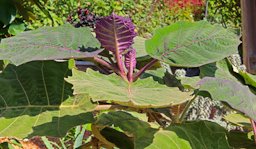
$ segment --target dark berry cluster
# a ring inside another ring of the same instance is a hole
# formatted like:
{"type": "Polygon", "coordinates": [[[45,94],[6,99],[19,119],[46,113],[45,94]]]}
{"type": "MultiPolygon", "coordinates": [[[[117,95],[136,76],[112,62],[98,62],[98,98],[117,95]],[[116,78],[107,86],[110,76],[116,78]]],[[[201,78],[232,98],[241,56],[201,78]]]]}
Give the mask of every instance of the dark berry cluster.
{"type": "Polygon", "coordinates": [[[71,23],[72,24],[76,27],[78,28],[79,27],[89,27],[94,28],[95,26],[96,21],[100,18],[94,14],[87,9],[83,8],[78,8],[77,12],[76,13],[78,17],[78,19],[74,19],[73,16],[75,15],[69,15],[67,18],[67,22],[71,23]]]}

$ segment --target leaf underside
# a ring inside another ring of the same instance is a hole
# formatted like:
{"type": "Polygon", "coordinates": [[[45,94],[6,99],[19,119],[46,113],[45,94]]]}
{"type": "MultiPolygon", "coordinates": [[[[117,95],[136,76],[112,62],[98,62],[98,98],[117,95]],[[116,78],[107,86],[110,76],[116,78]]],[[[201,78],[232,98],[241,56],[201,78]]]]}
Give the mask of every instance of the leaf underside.
{"type": "Polygon", "coordinates": [[[75,58],[79,58],[92,57],[98,54],[100,50],[94,51],[100,47],[100,45],[96,38],[92,36],[90,29],[86,28],[74,28],[71,24],[67,24],[62,26],[56,27],[44,27],[36,30],[24,32],[16,36],[4,39],[0,45],[0,59],[5,60],[10,60],[13,64],[18,65],[28,62],[32,61],[47,60],[66,59],[75,58]],[[87,52],[89,51],[93,51],[95,52],[87,52]]]}
{"type": "Polygon", "coordinates": [[[86,73],[73,69],[73,76],[68,78],[67,81],[73,84],[74,92],[75,95],[83,95],[87,94],[91,97],[93,101],[110,101],[121,105],[141,108],[162,107],[166,107],[174,105],[180,104],[192,98],[191,96],[192,92],[181,92],[178,88],[170,87],[158,83],[151,78],[140,79],[135,82],[130,84],[124,81],[120,77],[115,74],[108,75],[108,76],[104,75],[92,70],[87,70],[86,73]]]}
{"type": "Polygon", "coordinates": [[[200,66],[220,60],[228,56],[237,52],[237,48],[240,43],[240,41],[237,35],[217,25],[212,25],[204,21],[197,22],[178,22],[172,25],[162,28],[156,30],[155,34],[152,39],[146,41],[146,50],[149,55],[157,59],[165,62],[173,66],[186,67],[196,67],[200,66]]]}
{"type": "Polygon", "coordinates": [[[87,96],[77,96],[76,98],[72,97],[72,85],[66,82],[63,78],[70,76],[71,72],[68,68],[68,63],[59,63],[51,61],[46,61],[42,62],[32,62],[18,66],[10,65],[0,74],[0,137],[5,136],[12,136],[20,138],[31,137],[36,135],[45,136],[64,136],[69,129],[75,126],[85,123],[93,121],[93,117],[91,113],[86,113],[94,108],[87,96]]]}
{"type": "MultiPolygon", "coordinates": [[[[248,116],[255,120],[256,120],[256,107],[254,103],[256,102],[256,97],[255,95],[248,86],[244,85],[243,82],[239,76],[233,71],[232,67],[228,61],[227,60],[224,60],[220,61],[215,64],[210,64],[200,67],[200,76],[205,78],[198,82],[198,84],[200,87],[200,91],[205,91],[209,93],[214,100],[222,101],[228,103],[231,107],[244,113],[248,116]]],[[[247,84],[253,84],[253,82],[250,82],[252,78],[248,78],[251,77],[245,73],[239,72],[240,75],[244,77],[246,85],[247,84]]]]}

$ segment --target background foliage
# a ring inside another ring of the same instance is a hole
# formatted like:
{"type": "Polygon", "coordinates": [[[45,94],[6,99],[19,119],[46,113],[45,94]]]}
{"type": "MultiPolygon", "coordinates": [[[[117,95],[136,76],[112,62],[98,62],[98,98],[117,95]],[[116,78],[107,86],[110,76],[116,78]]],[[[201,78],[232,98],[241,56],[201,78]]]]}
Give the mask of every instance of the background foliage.
{"type": "Polygon", "coordinates": [[[241,27],[241,15],[240,0],[208,0],[209,4],[208,11],[208,19],[213,22],[220,23],[225,27],[241,27]]]}
{"type": "Polygon", "coordinates": [[[114,12],[119,15],[126,16],[130,17],[137,27],[139,34],[151,33],[154,29],[162,26],[170,24],[179,20],[186,20],[193,21],[194,17],[193,18],[193,13],[191,8],[174,9],[170,9],[170,7],[162,0],[103,0],[105,1],[99,0],[83,0],[79,1],[73,0],[66,1],[62,0],[54,1],[56,0],[50,0],[46,3],[45,7],[49,12],[53,19],[52,20],[46,15],[37,7],[33,7],[34,11],[39,13],[35,13],[37,20],[35,20],[31,23],[27,23],[31,29],[46,25],[50,25],[55,26],[59,24],[63,24],[66,20],[69,14],[75,14],[78,7],[84,8],[88,9],[94,13],[99,16],[106,16],[114,12]]]}
{"type": "Polygon", "coordinates": [[[157,28],[168,25],[180,20],[194,21],[203,19],[205,12],[205,5],[208,4],[207,14],[207,18],[209,21],[223,24],[223,26],[240,27],[241,20],[240,0],[211,0],[194,2],[190,5],[180,0],[172,1],[174,0],[100,0],[31,0],[27,1],[23,0],[20,1],[16,0],[11,0],[9,1],[1,1],[0,10],[3,11],[7,10],[6,13],[0,13],[0,37],[6,37],[10,35],[15,35],[26,29],[35,29],[44,26],[56,26],[64,24],[66,22],[68,15],[75,14],[78,8],[79,7],[88,9],[99,16],[106,16],[113,12],[113,11],[119,15],[129,16],[135,24],[139,34],[145,36],[153,31],[157,28]],[[176,1],[177,5],[172,4],[176,1]]]}

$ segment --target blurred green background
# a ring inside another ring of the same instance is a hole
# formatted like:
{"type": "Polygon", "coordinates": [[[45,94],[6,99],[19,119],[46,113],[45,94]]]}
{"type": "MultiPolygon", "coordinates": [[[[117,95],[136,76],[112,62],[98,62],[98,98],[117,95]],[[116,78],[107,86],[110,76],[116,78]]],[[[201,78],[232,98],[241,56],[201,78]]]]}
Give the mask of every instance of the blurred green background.
{"type": "MultiPolygon", "coordinates": [[[[240,17],[240,0],[204,0],[202,5],[198,6],[191,5],[187,5],[183,7],[178,6],[171,6],[169,2],[174,2],[174,0],[0,0],[0,38],[3,38],[15,35],[25,30],[35,29],[44,26],[57,26],[66,23],[67,17],[70,15],[74,15],[79,7],[87,9],[98,16],[105,16],[114,12],[120,15],[130,17],[135,24],[139,35],[146,36],[157,28],[163,26],[171,24],[174,22],[182,20],[189,21],[193,21],[205,19],[215,23],[220,23],[225,27],[240,27],[241,20],[240,17]]],[[[183,0],[175,0],[180,2],[181,4],[183,0]]]]}

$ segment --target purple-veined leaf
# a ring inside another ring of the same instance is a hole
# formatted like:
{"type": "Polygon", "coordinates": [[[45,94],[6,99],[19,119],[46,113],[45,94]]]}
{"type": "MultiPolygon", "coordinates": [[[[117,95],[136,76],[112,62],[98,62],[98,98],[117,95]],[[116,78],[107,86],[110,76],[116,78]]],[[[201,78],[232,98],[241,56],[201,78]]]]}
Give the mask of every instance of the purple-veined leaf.
{"type": "Polygon", "coordinates": [[[116,53],[116,52],[121,54],[133,44],[133,40],[134,38],[137,34],[135,31],[135,27],[132,22],[131,19],[119,16],[113,13],[111,15],[103,18],[99,20],[96,24],[95,33],[96,33],[96,37],[100,42],[101,44],[105,49],[113,52],[116,53]]]}
{"type": "Polygon", "coordinates": [[[136,50],[133,48],[125,54],[125,66],[129,71],[131,67],[132,71],[136,66],[136,50]]]}

